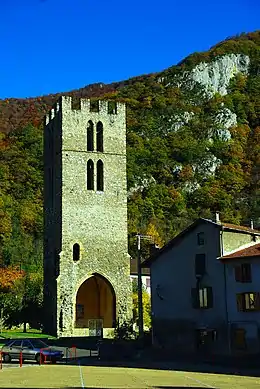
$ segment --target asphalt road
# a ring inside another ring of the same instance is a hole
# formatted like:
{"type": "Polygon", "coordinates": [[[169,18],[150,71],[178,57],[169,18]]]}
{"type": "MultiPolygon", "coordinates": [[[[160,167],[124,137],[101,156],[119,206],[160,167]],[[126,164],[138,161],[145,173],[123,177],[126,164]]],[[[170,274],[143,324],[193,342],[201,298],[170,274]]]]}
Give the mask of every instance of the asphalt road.
{"type": "MultiPolygon", "coordinates": [[[[76,359],[75,357],[75,353],[70,348],[67,352],[67,348],[63,347],[56,347],[57,346],[53,347],[57,350],[63,351],[64,355],[64,359],[56,363],[61,364],[73,364],[77,363],[77,358],[87,358],[91,356],[93,357],[97,357],[98,355],[97,351],[95,350],[83,349],[76,349],[76,359]],[[68,358],[68,360],[65,359],[68,358]]],[[[10,363],[2,363],[2,367],[3,369],[8,368],[18,368],[20,367],[19,362],[18,360],[14,360],[10,363]]],[[[24,361],[23,363],[23,367],[28,366],[38,366],[37,362],[31,361],[24,361]]]]}

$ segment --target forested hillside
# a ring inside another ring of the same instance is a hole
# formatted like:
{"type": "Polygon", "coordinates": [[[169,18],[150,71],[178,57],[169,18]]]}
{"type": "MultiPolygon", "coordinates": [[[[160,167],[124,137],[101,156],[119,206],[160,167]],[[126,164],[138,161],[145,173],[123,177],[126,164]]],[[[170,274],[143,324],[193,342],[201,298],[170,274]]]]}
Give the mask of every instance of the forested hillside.
{"type": "MultiPolygon", "coordinates": [[[[143,76],[109,85],[95,84],[67,94],[72,96],[116,99],[127,103],[128,214],[129,220],[130,248],[132,253],[134,233],[139,232],[153,234],[160,245],[166,242],[198,216],[211,217],[215,211],[220,211],[222,221],[247,224],[252,217],[258,224],[260,215],[259,181],[260,145],[260,31],[228,39],[211,48],[208,52],[193,54],[179,64],[159,73],[143,76]]],[[[41,123],[43,116],[57,99],[60,94],[36,98],[0,100],[0,263],[7,265],[16,264],[33,272],[41,271],[42,262],[43,178],[43,130],[41,123]]]]}

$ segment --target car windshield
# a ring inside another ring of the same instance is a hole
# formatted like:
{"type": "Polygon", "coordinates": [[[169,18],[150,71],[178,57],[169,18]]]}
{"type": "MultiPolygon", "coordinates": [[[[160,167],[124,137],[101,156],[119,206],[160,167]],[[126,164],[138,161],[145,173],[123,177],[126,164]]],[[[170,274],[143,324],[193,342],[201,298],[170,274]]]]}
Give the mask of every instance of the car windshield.
{"type": "Polygon", "coordinates": [[[50,347],[47,344],[42,341],[37,339],[38,340],[30,340],[30,341],[34,348],[45,348],[50,347]]]}

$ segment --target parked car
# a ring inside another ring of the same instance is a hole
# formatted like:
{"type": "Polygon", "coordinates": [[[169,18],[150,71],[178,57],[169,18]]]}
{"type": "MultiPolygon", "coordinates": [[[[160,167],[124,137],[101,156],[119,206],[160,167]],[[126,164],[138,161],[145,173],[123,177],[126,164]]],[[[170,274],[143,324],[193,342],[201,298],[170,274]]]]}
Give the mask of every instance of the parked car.
{"type": "Polygon", "coordinates": [[[37,363],[41,363],[41,358],[45,360],[50,361],[54,363],[62,359],[63,357],[63,352],[59,350],[55,350],[55,349],[49,346],[44,342],[38,339],[12,339],[5,345],[1,349],[3,361],[9,364],[13,359],[20,360],[20,354],[22,351],[22,361],[27,360],[36,361],[37,363]]]}

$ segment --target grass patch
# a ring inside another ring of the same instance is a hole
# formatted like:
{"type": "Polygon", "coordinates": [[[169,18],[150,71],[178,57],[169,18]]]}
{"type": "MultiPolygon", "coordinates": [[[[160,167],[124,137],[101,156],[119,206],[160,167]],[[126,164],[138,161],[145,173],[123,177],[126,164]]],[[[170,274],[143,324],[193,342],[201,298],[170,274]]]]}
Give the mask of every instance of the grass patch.
{"type": "MultiPolygon", "coordinates": [[[[42,333],[40,330],[32,329],[28,329],[26,333],[25,333],[21,330],[14,330],[10,329],[12,330],[4,330],[0,333],[0,337],[7,339],[24,338],[43,338],[56,339],[56,338],[47,334],[42,333]]],[[[1,343],[1,338],[0,341],[1,343]]]]}
{"type": "MultiPolygon", "coordinates": [[[[148,369],[143,369],[108,367],[82,366],[82,377],[85,388],[137,388],[141,389],[148,388],[181,388],[190,387],[197,388],[228,389],[232,388],[241,389],[258,389],[260,384],[260,378],[220,374],[210,374],[181,371],[172,371],[148,369]]],[[[81,388],[82,386],[80,370],[78,366],[62,365],[48,365],[40,366],[36,365],[19,368],[8,368],[4,367],[0,374],[0,387],[19,388],[23,387],[32,388],[66,388],[70,387],[81,388]]]]}

